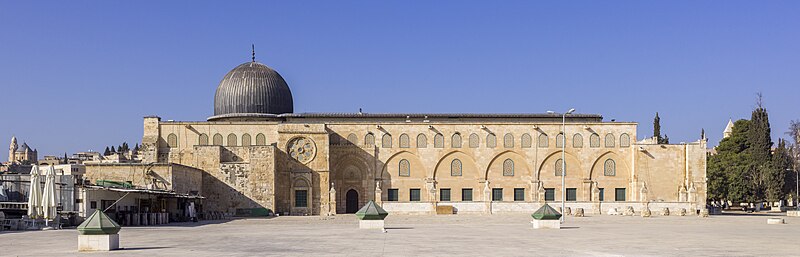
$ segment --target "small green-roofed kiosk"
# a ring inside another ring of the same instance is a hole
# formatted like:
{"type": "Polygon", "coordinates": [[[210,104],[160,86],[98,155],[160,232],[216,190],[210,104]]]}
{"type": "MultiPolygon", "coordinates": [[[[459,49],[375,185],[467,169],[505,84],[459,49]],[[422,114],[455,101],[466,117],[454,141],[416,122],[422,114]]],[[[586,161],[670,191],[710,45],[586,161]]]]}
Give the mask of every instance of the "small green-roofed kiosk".
{"type": "Polygon", "coordinates": [[[388,216],[388,212],[386,211],[373,201],[369,201],[367,204],[355,213],[359,220],[359,228],[364,229],[384,229],[384,219],[388,216]]]}

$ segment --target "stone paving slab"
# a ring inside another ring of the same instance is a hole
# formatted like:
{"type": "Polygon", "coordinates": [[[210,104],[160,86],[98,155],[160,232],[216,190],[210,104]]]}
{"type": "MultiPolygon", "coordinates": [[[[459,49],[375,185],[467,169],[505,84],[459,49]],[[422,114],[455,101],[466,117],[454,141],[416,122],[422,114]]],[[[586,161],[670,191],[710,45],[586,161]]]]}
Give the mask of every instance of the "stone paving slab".
{"type": "Polygon", "coordinates": [[[423,256],[671,256],[800,256],[800,217],[786,217],[786,225],[766,225],[767,216],[720,215],[708,218],[671,216],[646,218],[617,216],[569,217],[561,230],[532,230],[530,215],[520,214],[472,215],[420,216],[390,215],[386,221],[387,233],[376,230],[358,230],[358,220],[352,215],[341,215],[327,219],[319,217],[281,217],[269,219],[242,219],[219,223],[206,222],[178,224],[154,227],[125,227],[120,233],[120,244],[125,250],[97,253],[77,253],[77,230],[10,232],[0,232],[0,256],[423,256]]]}

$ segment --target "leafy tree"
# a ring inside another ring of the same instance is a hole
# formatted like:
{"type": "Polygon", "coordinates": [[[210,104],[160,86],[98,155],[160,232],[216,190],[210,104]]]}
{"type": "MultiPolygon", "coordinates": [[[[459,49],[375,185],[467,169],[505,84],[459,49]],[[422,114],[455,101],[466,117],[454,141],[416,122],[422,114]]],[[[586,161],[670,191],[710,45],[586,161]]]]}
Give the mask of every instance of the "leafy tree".
{"type": "Polygon", "coordinates": [[[786,184],[788,178],[791,177],[790,172],[792,168],[792,158],[784,140],[780,139],[772,157],[772,159],[766,174],[766,199],[772,202],[780,200],[785,200],[787,195],[792,191],[787,190],[786,184]]]}
{"type": "Polygon", "coordinates": [[[742,119],[735,122],[731,136],[727,138],[722,139],[716,149],[718,153],[709,157],[708,162],[708,196],[709,200],[730,200],[736,202],[743,202],[748,201],[748,197],[751,192],[750,182],[747,177],[747,172],[750,168],[750,161],[747,136],[750,129],[750,121],[742,119]]]}
{"type": "Polygon", "coordinates": [[[134,153],[138,153],[139,149],[140,149],[140,147],[138,143],[136,143],[136,144],[133,151],[134,153]]]}

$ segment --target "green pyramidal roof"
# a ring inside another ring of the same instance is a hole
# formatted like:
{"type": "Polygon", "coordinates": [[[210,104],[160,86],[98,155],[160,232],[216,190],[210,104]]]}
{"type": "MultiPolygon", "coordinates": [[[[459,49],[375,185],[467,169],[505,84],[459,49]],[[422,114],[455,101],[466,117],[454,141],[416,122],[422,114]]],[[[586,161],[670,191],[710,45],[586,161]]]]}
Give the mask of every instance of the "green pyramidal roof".
{"type": "Polygon", "coordinates": [[[114,221],[100,210],[96,210],[93,214],[77,227],[80,234],[85,235],[97,235],[116,234],[120,231],[121,227],[114,221]]]}
{"type": "Polygon", "coordinates": [[[379,206],[373,201],[369,201],[366,205],[356,212],[355,215],[361,220],[383,220],[389,214],[379,206]]]}
{"type": "Polygon", "coordinates": [[[557,220],[561,218],[562,214],[561,214],[553,208],[546,203],[531,215],[534,219],[539,220],[557,220]]]}

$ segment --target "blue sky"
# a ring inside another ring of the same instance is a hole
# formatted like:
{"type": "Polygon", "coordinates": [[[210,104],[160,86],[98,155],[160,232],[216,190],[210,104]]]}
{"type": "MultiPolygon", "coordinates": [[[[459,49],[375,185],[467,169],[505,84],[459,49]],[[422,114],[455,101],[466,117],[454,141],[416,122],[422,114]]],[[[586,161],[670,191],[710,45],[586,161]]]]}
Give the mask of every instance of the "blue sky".
{"type": "MultiPolygon", "coordinates": [[[[508,113],[560,111],[575,107],[580,113],[602,113],[606,120],[639,121],[639,139],[652,133],[652,117],[659,111],[663,130],[674,143],[697,140],[704,127],[712,145],[716,145],[729,118],[749,118],[757,92],[763,92],[775,138],[783,137],[790,120],[800,118],[796,100],[800,94],[800,1],[498,1],[248,1],[53,1],[0,1],[0,143],[6,144],[13,134],[40,150],[40,155],[69,153],[141,141],[143,116],[155,114],[173,120],[204,120],[213,113],[213,93],[223,74],[250,58],[250,43],[256,44],[257,59],[282,73],[293,91],[296,112],[354,112],[361,108],[366,112],[451,112],[508,113]]],[[[7,151],[0,151],[0,158],[7,159],[7,151]]]]}

